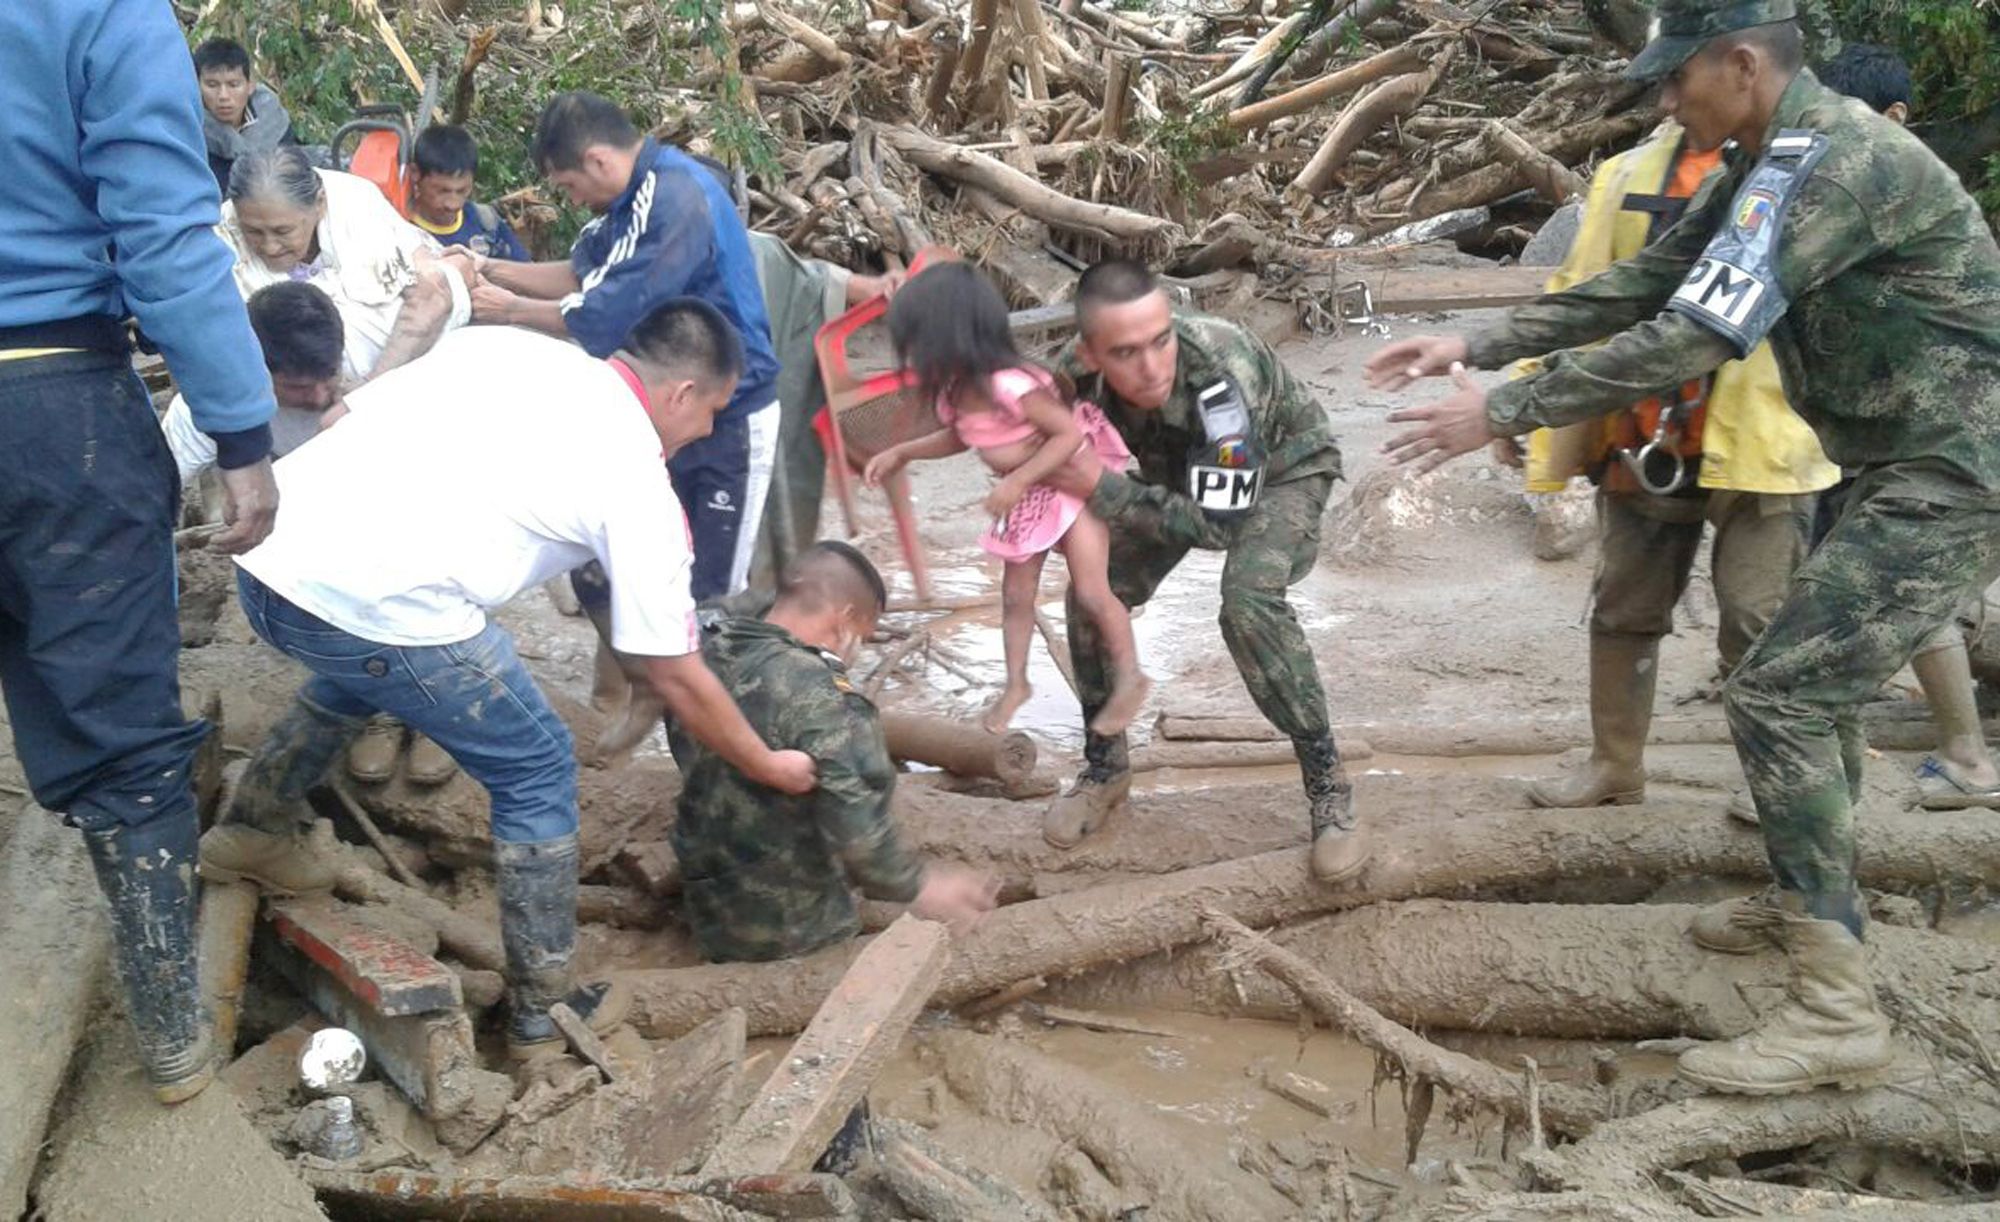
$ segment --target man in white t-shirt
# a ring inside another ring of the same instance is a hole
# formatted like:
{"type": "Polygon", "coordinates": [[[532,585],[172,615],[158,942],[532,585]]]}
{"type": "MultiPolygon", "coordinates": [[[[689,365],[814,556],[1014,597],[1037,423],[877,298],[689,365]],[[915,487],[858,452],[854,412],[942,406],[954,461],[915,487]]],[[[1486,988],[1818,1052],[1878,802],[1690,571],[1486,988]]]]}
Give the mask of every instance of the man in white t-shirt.
{"type": "MultiPolygon", "coordinates": [[[[284,282],[261,289],[249,298],[247,308],[279,406],[271,421],[273,458],[284,456],[319,434],[326,412],[341,400],[344,327],[338,308],[323,290],[301,282],[284,282]]],[[[160,422],[184,487],[215,463],[216,444],[195,426],[185,396],[176,395],[160,422]]]]}
{"type": "Polygon", "coordinates": [[[389,713],[433,739],[489,791],[510,993],[509,1051],[524,1058],[561,1043],[547,1009],[562,1000],[599,1029],[617,1024],[624,1000],[602,983],[576,989],[571,973],[578,878],[576,767],[570,736],[487,611],[552,576],[594,559],[614,576],[613,637],[619,649],[639,656],[660,698],[688,732],[749,775],[783,793],[809,793],[816,781],[809,755],[768,749],[703,662],[689,581],[692,560],[685,530],[659,530],[683,516],[664,462],[681,444],[706,435],[741,374],[742,345],[718,310],[681,298],[653,310],[614,355],[601,361],[562,341],[505,327],[447,334],[429,354],[350,393],[348,417],[278,467],[287,514],[267,541],[238,560],[240,597],[253,629],[314,674],[248,766],[223,822],[202,839],[202,873],[289,894],[330,888],[333,870],[305,847],[302,798],[371,713],[389,713]]]}

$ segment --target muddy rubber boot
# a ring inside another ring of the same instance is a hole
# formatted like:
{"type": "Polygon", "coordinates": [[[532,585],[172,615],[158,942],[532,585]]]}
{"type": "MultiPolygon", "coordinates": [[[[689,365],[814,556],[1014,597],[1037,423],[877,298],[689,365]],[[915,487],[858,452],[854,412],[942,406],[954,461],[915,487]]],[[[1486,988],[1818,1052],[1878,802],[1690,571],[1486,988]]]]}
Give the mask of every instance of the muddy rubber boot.
{"type": "Polygon", "coordinates": [[[335,714],[300,696],[274,725],[238,778],[219,823],[201,838],[200,859],[202,876],[218,883],[249,882],[272,894],[291,895],[322,893],[333,888],[336,869],[310,841],[313,815],[304,798],[362,731],[364,720],[335,714]]]}
{"type": "Polygon", "coordinates": [[[1604,805],[1638,804],[1644,797],[1643,752],[1652,714],[1657,668],[1657,641],[1593,634],[1590,645],[1590,709],[1594,744],[1589,762],[1572,775],[1529,784],[1526,796],[1533,806],[1545,808],[1583,808],[1604,805]]]}
{"type": "Polygon", "coordinates": [[[1738,822],[1751,826],[1760,826],[1760,815],[1756,808],[1754,799],[1747,789],[1735,791],[1732,795],[1726,809],[1728,817],[1738,822]]]}
{"type": "Polygon", "coordinates": [[[1699,1045],[1682,1054],[1677,1067],[1681,1078],[1724,1093],[1766,1095],[1799,1092],[1828,1084],[1850,1089],[1876,1084],[1895,1058],[1890,1026],[1878,1007],[1862,943],[1844,923],[1805,916],[1795,894],[1783,894],[1770,911],[1792,965],[1787,999],[1755,1030],[1732,1041],[1699,1045]]]}
{"type": "Polygon", "coordinates": [[[1321,882],[1338,883],[1354,877],[1366,864],[1371,852],[1353,809],[1352,786],[1345,773],[1331,736],[1293,740],[1308,800],[1312,840],[1309,862],[1312,876],[1321,882]]]}
{"type": "Polygon", "coordinates": [[[498,842],[495,847],[495,863],[501,903],[501,934],[507,962],[509,1012],[506,1029],[508,1057],[518,1064],[564,1050],[565,1040],[548,1011],[557,1002],[567,1003],[597,1035],[607,1034],[625,1019],[633,999],[628,985],[612,980],[576,986],[572,971],[577,926],[578,840],[574,834],[547,841],[520,843],[498,842]]]}
{"type": "Polygon", "coordinates": [[[1131,779],[1127,741],[1123,734],[1107,737],[1086,732],[1085,741],[1085,766],[1073,785],[1049,805],[1043,820],[1043,837],[1051,846],[1062,849],[1073,848],[1101,824],[1106,817],[1124,803],[1130,793],[1131,779]]]}
{"type": "Polygon", "coordinates": [[[198,981],[195,866],[198,824],[191,808],[182,813],[84,835],[94,870],[111,912],[116,963],[142,1059],[157,1098],[169,1106],[192,1098],[209,1085],[215,1073],[215,1056],[198,981]]]}
{"type": "Polygon", "coordinates": [[[452,777],[458,769],[456,761],[438,744],[424,735],[412,732],[406,764],[406,776],[411,784],[426,787],[441,785],[452,777]]]}
{"type": "Polygon", "coordinates": [[[1775,923],[1768,910],[1777,903],[1777,888],[1768,886],[1762,891],[1746,897],[1718,902],[1703,908],[1690,922],[1689,930],[1692,940],[1703,949],[1725,954],[1748,954],[1779,947],[1775,923]]]}
{"type": "Polygon", "coordinates": [[[665,714],[665,705],[648,683],[632,685],[629,700],[621,717],[606,724],[594,743],[595,762],[601,765],[617,760],[632,751],[662,724],[665,714]]]}
{"type": "Polygon", "coordinates": [[[361,782],[373,784],[386,782],[393,776],[397,759],[402,749],[404,728],[401,722],[384,715],[370,721],[350,750],[348,757],[348,771],[353,778],[361,782]]]}

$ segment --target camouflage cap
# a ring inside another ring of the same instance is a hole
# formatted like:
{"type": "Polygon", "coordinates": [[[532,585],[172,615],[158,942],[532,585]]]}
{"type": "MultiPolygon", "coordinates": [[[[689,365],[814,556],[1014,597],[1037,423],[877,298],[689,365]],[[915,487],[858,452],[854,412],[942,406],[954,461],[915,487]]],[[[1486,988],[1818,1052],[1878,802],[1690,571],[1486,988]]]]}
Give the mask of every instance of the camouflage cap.
{"type": "Polygon", "coordinates": [[[1798,18],[1796,0],[1659,0],[1654,30],[1648,43],[1624,70],[1626,79],[1648,82],[1659,80],[1680,67],[1710,39],[1735,31],[1798,18]]]}

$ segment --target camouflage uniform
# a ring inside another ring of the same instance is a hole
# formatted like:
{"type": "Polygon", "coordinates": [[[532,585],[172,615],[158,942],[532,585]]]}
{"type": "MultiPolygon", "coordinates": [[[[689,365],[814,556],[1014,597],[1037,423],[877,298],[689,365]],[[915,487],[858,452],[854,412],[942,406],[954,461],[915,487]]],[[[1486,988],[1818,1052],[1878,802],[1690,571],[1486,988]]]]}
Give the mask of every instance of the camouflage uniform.
{"type": "MultiPolygon", "coordinates": [[[[1795,192],[1776,261],[1775,278],[1791,305],[1769,334],[1793,405],[1815,429],[1831,462],[1860,471],[1849,510],[1798,572],[1794,589],[1725,687],[1725,705],[1780,886],[1802,896],[1809,915],[1862,929],[1854,885],[1851,797],[1861,758],[1854,713],[1956,607],[2000,575],[2000,248],[1954,174],[1908,132],[1801,72],[1783,94],[1766,139],[1799,127],[1824,133],[1831,150],[1795,192]]],[[[1495,432],[1509,435],[1595,416],[1707,372],[1737,354],[1729,341],[1682,314],[1661,311],[1718,229],[1734,223],[1733,200],[1753,163],[1733,150],[1723,172],[1706,182],[1680,223],[1640,254],[1577,286],[1515,309],[1501,326],[1472,340],[1470,358],[1482,367],[1616,335],[1602,347],[1559,353],[1540,375],[1492,391],[1487,410],[1495,432]]]]}
{"type": "Polygon", "coordinates": [[[730,619],[708,634],[704,658],[752,726],[771,748],[805,750],[818,764],[818,789],[804,796],[788,796],[750,781],[670,719],[670,746],[685,778],[671,840],[683,871],[685,914],[702,955],[712,961],[758,961],[797,956],[856,935],[861,928],[851,884],[871,898],[900,902],[914,900],[921,883],[923,864],[902,846],[888,812],[896,775],[874,705],[854,689],[841,663],[760,619],[730,619]]]}
{"type": "MultiPolygon", "coordinates": [[[[1105,473],[1088,506],[1112,527],[1109,567],[1112,588],[1129,607],[1142,605],[1191,548],[1226,551],[1219,618],[1224,640],[1260,712],[1294,740],[1324,738],[1330,731],[1326,700],[1313,654],[1285,592],[1313,568],[1319,549],[1321,517],[1342,461],[1323,409],[1264,342],[1232,322],[1194,312],[1177,312],[1174,321],[1179,350],[1175,387],[1160,411],[1144,411],[1126,405],[1100,376],[1082,367],[1071,347],[1061,361],[1081,397],[1099,405],[1127,443],[1138,466],[1134,476],[1105,473]],[[1204,436],[1193,395],[1226,374],[1234,378],[1252,412],[1267,459],[1264,489],[1255,507],[1239,521],[1218,525],[1183,494],[1189,453],[1204,436]]],[[[1110,693],[1101,636],[1072,598],[1067,605],[1069,641],[1086,720],[1100,709],[1110,693]]]]}

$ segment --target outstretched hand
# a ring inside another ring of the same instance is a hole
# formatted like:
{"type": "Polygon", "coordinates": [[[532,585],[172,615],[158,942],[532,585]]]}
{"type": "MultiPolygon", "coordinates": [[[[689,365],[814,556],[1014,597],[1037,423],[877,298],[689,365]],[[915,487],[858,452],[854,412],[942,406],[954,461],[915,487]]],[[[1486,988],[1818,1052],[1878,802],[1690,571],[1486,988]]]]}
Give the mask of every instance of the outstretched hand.
{"type": "Polygon", "coordinates": [[[1389,421],[1399,423],[1414,423],[1418,426],[1397,434],[1384,445],[1383,450],[1397,465],[1415,464],[1416,474],[1429,472],[1450,459],[1485,446],[1495,439],[1486,412],[1486,393],[1457,362],[1448,367],[1457,390],[1447,398],[1427,406],[1403,408],[1389,414],[1389,421]]]}
{"type": "Polygon", "coordinates": [[[1400,390],[1420,378],[1445,375],[1455,364],[1462,364],[1468,357],[1468,344],[1463,338],[1452,336],[1419,336],[1386,345],[1367,361],[1365,368],[1366,379],[1372,388],[1384,390],[1400,390]]]}

